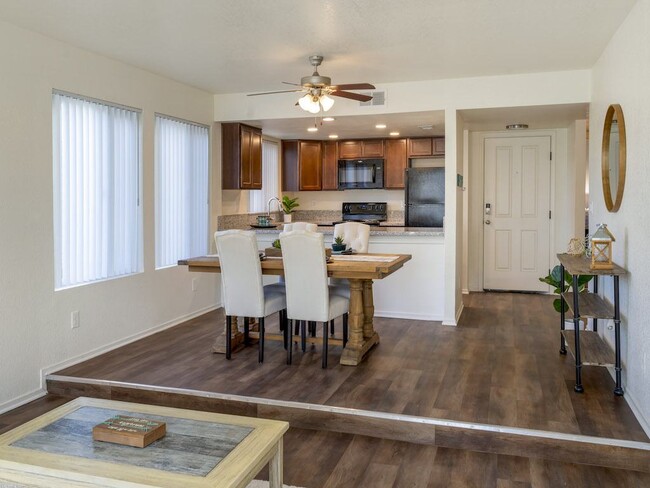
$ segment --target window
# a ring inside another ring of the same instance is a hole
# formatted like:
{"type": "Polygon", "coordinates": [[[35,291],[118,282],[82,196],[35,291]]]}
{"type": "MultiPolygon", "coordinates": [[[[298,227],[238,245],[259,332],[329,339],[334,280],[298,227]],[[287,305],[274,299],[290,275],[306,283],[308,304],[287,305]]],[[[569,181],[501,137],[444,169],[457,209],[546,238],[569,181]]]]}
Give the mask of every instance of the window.
{"type": "Polygon", "coordinates": [[[53,118],[54,239],[55,247],[55,285],[57,289],[130,274],[142,271],[142,252],[140,191],[141,153],[139,111],[69,94],[54,92],[52,96],[53,118]]]}
{"type": "Polygon", "coordinates": [[[209,178],[208,174],[209,146],[209,132],[207,127],[156,114],[155,142],[156,204],[156,268],[176,265],[179,259],[207,254],[209,238],[209,178]]]}
{"type": "MultiPolygon", "coordinates": [[[[267,212],[267,203],[270,198],[279,196],[279,172],[278,168],[279,152],[278,144],[271,141],[263,140],[262,149],[262,190],[251,190],[249,193],[249,212],[267,212]]],[[[277,209],[274,204],[273,210],[277,209]]]]}

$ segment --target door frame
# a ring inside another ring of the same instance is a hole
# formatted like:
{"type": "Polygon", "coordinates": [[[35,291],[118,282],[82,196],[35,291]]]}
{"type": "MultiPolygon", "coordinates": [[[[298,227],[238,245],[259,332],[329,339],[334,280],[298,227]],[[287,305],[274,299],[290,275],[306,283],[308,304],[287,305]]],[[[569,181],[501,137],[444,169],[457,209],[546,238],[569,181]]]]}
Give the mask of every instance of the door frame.
{"type": "Polygon", "coordinates": [[[549,264],[554,263],[555,255],[556,199],[555,186],[558,161],[562,158],[566,166],[566,146],[563,154],[559,154],[557,148],[557,130],[525,130],[521,131],[480,131],[470,132],[470,160],[469,164],[470,182],[470,187],[468,215],[468,242],[477,242],[468,252],[468,287],[470,291],[484,291],[484,228],[483,221],[484,183],[485,163],[484,152],[485,138],[512,138],[545,136],[550,138],[550,145],[553,156],[550,163],[550,207],[551,213],[549,239],[549,264]]]}

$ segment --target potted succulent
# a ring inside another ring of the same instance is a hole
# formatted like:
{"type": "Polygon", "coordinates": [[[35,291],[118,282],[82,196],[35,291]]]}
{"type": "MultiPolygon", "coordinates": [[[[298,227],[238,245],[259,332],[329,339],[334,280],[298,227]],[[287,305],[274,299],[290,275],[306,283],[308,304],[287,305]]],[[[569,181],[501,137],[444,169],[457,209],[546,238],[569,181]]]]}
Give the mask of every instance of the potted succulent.
{"type": "Polygon", "coordinates": [[[284,195],[281,202],[282,210],[284,214],[284,222],[292,222],[292,213],[295,208],[299,206],[298,202],[297,204],[298,197],[290,198],[286,195],[284,195]]]}
{"type": "Polygon", "coordinates": [[[346,248],[346,244],[345,244],[342,236],[336,236],[332,245],[332,250],[335,252],[341,252],[345,250],[346,248]]]}

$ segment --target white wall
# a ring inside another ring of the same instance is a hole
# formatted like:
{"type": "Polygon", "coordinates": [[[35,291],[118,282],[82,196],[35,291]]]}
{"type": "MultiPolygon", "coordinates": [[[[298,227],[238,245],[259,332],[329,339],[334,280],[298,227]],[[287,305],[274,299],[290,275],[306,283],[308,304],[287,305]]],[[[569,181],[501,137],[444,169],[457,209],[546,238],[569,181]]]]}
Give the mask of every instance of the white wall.
{"type": "MultiPolygon", "coordinates": [[[[212,95],[135,68],[0,22],[0,200],[0,412],[40,394],[41,370],[103,349],[111,345],[215,306],[219,294],[216,275],[189,274],[186,269],[173,268],[154,271],[154,220],[153,155],[154,111],[210,125],[213,112],[212,95]],[[53,88],[59,89],[142,109],[144,182],[144,273],[95,284],[54,292],[51,95],[53,88]],[[80,328],[71,330],[70,312],[80,310],[80,328]],[[198,279],[198,291],[191,292],[191,278],[198,279]]],[[[219,193],[213,196],[215,202],[221,200],[219,193]]]]}
{"type": "MultiPolygon", "coordinates": [[[[646,432],[650,432],[650,328],[647,323],[650,312],[648,293],[650,289],[649,257],[650,228],[648,224],[648,189],[650,182],[650,138],[647,131],[650,126],[650,36],[650,0],[639,0],[606,48],[594,67],[592,76],[593,94],[590,112],[589,168],[590,180],[590,231],[594,232],[596,223],[606,223],[616,238],[614,245],[614,260],[628,270],[629,274],[621,278],[622,339],[624,383],[627,399],[645,424],[646,432]],[[620,103],[624,113],[627,137],[627,172],[624,195],[620,209],[616,214],[607,212],[602,194],[601,173],[601,151],[603,123],[608,104],[620,103]]],[[[601,327],[608,341],[613,344],[613,332],[601,327]]],[[[611,285],[605,288],[607,297],[612,300],[611,285]]]]}

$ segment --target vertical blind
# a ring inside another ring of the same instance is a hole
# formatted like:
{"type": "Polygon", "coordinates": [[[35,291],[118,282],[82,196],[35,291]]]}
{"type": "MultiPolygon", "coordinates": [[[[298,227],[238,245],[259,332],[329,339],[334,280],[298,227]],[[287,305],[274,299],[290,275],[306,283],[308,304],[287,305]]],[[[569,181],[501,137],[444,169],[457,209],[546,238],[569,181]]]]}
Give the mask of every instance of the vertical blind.
{"type": "Polygon", "coordinates": [[[156,234],[156,268],[175,265],[179,259],[206,254],[208,250],[209,196],[208,160],[209,156],[209,133],[206,127],[157,115],[155,134],[155,163],[156,234]]]}
{"type": "Polygon", "coordinates": [[[142,271],[140,187],[140,128],[138,111],[62,93],[53,93],[53,138],[55,265],[55,287],[62,288],[142,271]]]}
{"type": "MultiPolygon", "coordinates": [[[[278,144],[271,141],[263,140],[262,149],[262,190],[251,190],[249,193],[249,212],[266,212],[267,208],[267,203],[270,198],[279,196],[279,151],[278,144]]],[[[273,210],[277,209],[273,204],[273,210]]]]}

